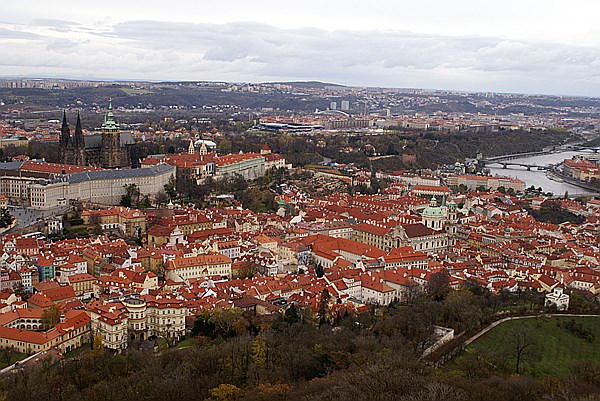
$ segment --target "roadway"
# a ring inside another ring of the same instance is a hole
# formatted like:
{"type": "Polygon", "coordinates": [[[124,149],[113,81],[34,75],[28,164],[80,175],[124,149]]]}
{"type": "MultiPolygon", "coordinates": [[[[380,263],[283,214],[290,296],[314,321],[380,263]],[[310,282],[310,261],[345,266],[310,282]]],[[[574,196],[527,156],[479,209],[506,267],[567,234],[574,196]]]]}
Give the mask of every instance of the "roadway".
{"type": "Polygon", "coordinates": [[[63,214],[70,209],[70,206],[62,206],[47,210],[35,210],[37,209],[26,208],[9,205],[8,208],[10,214],[17,219],[17,225],[8,232],[13,233],[30,226],[38,222],[43,222],[50,218],[63,214]]]}

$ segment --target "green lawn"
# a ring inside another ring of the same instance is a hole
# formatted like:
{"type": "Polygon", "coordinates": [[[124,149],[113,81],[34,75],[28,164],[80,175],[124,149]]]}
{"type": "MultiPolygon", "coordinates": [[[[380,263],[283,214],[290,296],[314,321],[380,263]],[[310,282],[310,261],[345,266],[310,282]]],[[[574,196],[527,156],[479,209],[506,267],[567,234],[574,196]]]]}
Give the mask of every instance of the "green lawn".
{"type": "Polygon", "coordinates": [[[507,321],[494,328],[469,346],[464,353],[457,357],[453,366],[459,366],[461,358],[465,358],[478,352],[486,357],[495,366],[513,369],[517,332],[527,337],[527,341],[532,344],[527,350],[527,355],[523,364],[524,372],[539,376],[560,376],[568,373],[571,366],[580,361],[589,361],[600,364],[600,317],[540,317],[528,319],[507,321]]]}
{"type": "Polygon", "coordinates": [[[76,357],[81,355],[86,352],[90,350],[90,346],[91,345],[87,344],[82,346],[64,354],[64,357],[68,359],[76,357]]]}
{"type": "Polygon", "coordinates": [[[195,346],[197,342],[197,339],[192,337],[187,337],[176,345],[176,348],[184,348],[188,347],[195,346]]]}
{"type": "Polygon", "coordinates": [[[13,352],[11,356],[10,363],[6,363],[6,360],[3,354],[1,361],[0,359],[0,369],[3,369],[10,365],[14,364],[15,362],[20,361],[26,358],[29,355],[23,353],[13,352]]]}

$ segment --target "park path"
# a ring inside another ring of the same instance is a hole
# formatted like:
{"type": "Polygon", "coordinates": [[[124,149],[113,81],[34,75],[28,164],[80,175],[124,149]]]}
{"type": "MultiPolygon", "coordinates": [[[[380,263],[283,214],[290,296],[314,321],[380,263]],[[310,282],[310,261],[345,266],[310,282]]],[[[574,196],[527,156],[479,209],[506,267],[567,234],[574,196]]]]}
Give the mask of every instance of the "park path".
{"type": "Polygon", "coordinates": [[[527,319],[543,317],[599,317],[600,315],[588,314],[543,314],[539,315],[521,316],[511,317],[505,318],[494,322],[489,325],[476,334],[464,341],[463,346],[465,348],[473,342],[488,332],[495,327],[507,321],[514,320],[527,319]]]}

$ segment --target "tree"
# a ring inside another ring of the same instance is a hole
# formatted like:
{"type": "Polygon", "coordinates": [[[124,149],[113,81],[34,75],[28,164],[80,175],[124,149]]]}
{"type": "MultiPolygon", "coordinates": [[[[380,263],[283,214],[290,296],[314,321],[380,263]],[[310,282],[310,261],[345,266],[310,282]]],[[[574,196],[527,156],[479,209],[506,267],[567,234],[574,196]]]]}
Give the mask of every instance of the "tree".
{"type": "Polygon", "coordinates": [[[251,278],[259,271],[259,267],[256,263],[247,260],[242,262],[240,266],[238,272],[239,270],[238,276],[240,277],[247,278],[251,278]]]}
{"type": "Polygon", "coordinates": [[[444,324],[451,327],[455,328],[456,332],[462,332],[478,326],[481,322],[483,313],[481,306],[476,302],[476,298],[471,291],[465,290],[460,290],[449,293],[444,303],[444,324]]]}
{"type": "Polygon", "coordinates": [[[12,222],[13,218],[10,214],[7,208],[3,208],[1,209],[0,210],[0,228],[4,228],[9,226],[12,222]]]}
{"type": "Polygon", "coordinates": [[[152,206],[150,200],[148,196],[145,196],[141,202],[139,202],[138,207],[142,209],[146,209],[151,207],[152,206]]]}
{"type": "Polygon", "coordinates": [[[172,175],[168,183],[164,185],[164,191],[171,201],[177,198],[177,190],[175,178],[172,175]]]}
{"type": "Polygon", "coordinates": [[[232,152],[232,142],[228,139],[224,138],[219,141],[218,146],[219,150],[219,154],[227,154],[232,152]]]}
{"type": "Polygon", "coordinates": [[[3,348],[2,347],[1,353],[2,351],[2,358],[5,363],[7,366],[11,364],[11,361],[13,357],[16,353],[14,346],[3,348]]]}
{"type": "Polygon", "coordinates": [[[537,220],[541,222],[549,222],[553,224],[560,224],[566,221],[576,224],[581,224],[586,219],[582,216],[576,215],[565,208],[556,201],[545,201],[541,206],[539,210],[529,210],[529,213],[537,220]]]}
{"type": "Polygon", "coordinates": [[[435,273],[431,275],[427,288],[428,292],[435,301],[443,301],[446,297],[450,290],[449,284],[449,280],[448,275],[444,272],[440,271],[435,273]]]}
{"type": "Polygon", "coordinates": [[[232,384],[220,384],[219,386],[208,391],[210,395],[215,401],[236,401],[240,398],[242,394],[242,390],[236,386],[232,384]]]}
{"type": "Polygon", "coordinates": [[[267,357],[266,352],[267,351],[266,346],[264,339],[259,336],[257,336],[252,343],[251,352],[251,362],[255,365],[262,368],[266,366],[266,361],[267,357]]]}
{"type": "Polygon", "coordinates": [[[321,295],[319,306],[318,314],[319,320],[319,326],[328,322],[328,318],[329,302],[331,297],[329,292],[326,287],[322,292],[321,295]]]}
{"type": "Polygon", "coordinates": [[[514,359],[515,372],[517,375],[521,374],[524,363],[531,361],[535,354],[536,341],[531,332],[526,326],[521,325],[517,325],[509,331],[507,338],[509,342],[508,345],[509,359],[514,359]]]}
{"type": "Polygon", "coordinates": [[[158,208],[168,203],[169,199],[169,197],[166,192],[167,191],[162,190],[158,192],[157,192],[154,198],[154,201],[158,208]]]}
{"type": "Polygon", "coordinates": [[[42,330],[48,330],[54,327],[60,320],[61,313],[59,305],[54,304],[43,311],[42,316],[42,330]]]}
{"type": "Polygon", "coordinates": [[[395,148],[395,146],[393,142],[391,141],[387,143],[389,144],[388,145],[386,153],[388,155],[394,155],[398,153],[395,148]]]}
{"type": "Polygon", "coordinates": [[[130,207],[138,207],[140,199],[140,191],[139,187],[135,184],[129,184],[124,186],[126,193],[122,196],[120,204],[121,206],[130,207]]]}
{"type": "Polygon", "coordinates": [[[208,321],[214,325],[215,333],[217,336],[228,337],[242,334],[247,331],[248,322],[244,319],[242,310],[238,308],[227,308],[229,309],[216,310],[212,313],[208,321]]]}
{"type": "Polygon", "coordinates": [[[102,355],[101,354],[104,349],[101,333],[99,332],[94,336],[93,340],[92,349],[92,354],[96,356],[102,355]]]}
{"type": "Polygon", "coordinates": [[[321,263],[317,263],[315,266],[315,272],[317,277],[320,278],[324,276],[324,269],[321,263]]]}
{"type": "Polygon", "coordinates": [[[284,319],[287,323],[292,324],[296,323],[300,321],[300,316],[298,312],[298,310],[294,303],[292,303],[286,310],[284,315],[284,319]]]}
{"type": "Polygon", "coordinates": [[[199,314],[197,315],[192,330],[192,336],[204,336],[214,338],[216,338],[215,329],[215,324],[211,320],[211,314],[208,310],[204,310],[199,314]]]}

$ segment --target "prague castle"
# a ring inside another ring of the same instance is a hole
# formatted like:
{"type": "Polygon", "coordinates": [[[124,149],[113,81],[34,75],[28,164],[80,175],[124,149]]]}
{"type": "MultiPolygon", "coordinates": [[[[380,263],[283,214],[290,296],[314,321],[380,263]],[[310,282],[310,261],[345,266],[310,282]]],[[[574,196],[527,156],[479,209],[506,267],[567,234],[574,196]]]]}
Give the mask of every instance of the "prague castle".
{"type": "Polygon", "coordinates": [[[62,158],[62,163],[80,166],[92,166],[110,169],[131,167],[131,155],[135,142],[130,132],[120,132],[118,124],[114,120],[112,108],[112,102],[110,102],[102,126],[101,133],[97,133],[86,135],[83,134],[79,112],[73,137],[70,131],[65,111],[63,117],[60,139],[60,147],[62,158]]]}

